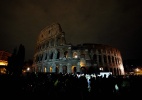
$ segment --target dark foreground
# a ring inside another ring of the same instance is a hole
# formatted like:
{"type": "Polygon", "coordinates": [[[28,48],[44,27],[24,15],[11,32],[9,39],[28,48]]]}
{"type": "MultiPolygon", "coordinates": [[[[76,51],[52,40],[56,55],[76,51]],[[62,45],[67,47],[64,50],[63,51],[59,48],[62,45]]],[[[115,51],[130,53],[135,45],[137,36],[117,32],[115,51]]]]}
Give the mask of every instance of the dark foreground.
{"type": "Polygon", "coordinates": [[[141,92],[142,88],[142,76],[135,75],[127,76],[109,76],[108,78],[96,77],[91,77],[88,84],[87,78],[86,80],[85,76],[80,76],[82,77],[78,78],[77,75],[63,74],[44,74],[38,73],[40,74],[29,73],[31,74],[22,75],[22,76],[2,75],[0,77],[0,97],[3,98],[9,98],[14,99],[12,98],[21,99],[35,99],[39,98],[41,99],[50,98],[55,99],[70,100],[74,99],[79,100],[91,100],[92,98],[113,99],[118,98],[116,99],[128,98],[126,97],[131,98],[131,97],[137,99],[138,97],[139,99],[142,94],[141,92]]]}

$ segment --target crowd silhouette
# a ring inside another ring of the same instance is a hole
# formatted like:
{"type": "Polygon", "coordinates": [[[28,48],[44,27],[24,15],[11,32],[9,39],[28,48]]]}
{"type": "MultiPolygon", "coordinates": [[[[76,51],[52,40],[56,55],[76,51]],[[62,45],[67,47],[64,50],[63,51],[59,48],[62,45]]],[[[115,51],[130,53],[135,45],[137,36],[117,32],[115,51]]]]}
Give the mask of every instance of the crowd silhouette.
{"type": "Polygon", "coordinates": [[[105,77],[98,76],[92,77],[91,75],[90,79],[88,79],[83,75],[79,77],[75,74],[65,74],[59,73],[61,74],[49,73],[27,73],[23,75],[17,77],[12,75],[5,74],[0,76],[0,82],[1,96],[8,97],[10,96],[15,98],[21,96],[19,97],[26,98],[44,98],[61,99],[65,100],[66,99],[70,99],[87,100],[91,100],[91,98],[100,98],[111,99],[127,97],[131,98],[132,97],[138,98],[141,94],[142,86],[142,76],[140,75],[121,75],[117,76],[109,75],[109,77],[105,77]]]}

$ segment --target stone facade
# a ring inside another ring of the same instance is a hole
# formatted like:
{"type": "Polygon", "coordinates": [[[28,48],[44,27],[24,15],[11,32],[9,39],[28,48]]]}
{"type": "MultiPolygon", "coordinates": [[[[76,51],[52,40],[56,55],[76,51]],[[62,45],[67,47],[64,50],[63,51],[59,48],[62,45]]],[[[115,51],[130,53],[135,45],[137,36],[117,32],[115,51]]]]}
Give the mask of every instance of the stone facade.
{"type": "Polygon", "coordinates": [[[65,33],[63,32],[59,23],[53,23],[52,25],[48,26],[42,30],[38,37],[36,47],[34,56],[33,63],[32,67],[34,72],[38,72],[55,73],[74,73],[72,74],[79,73],[91,73],[108,72],[112,72],[113,75],[123,75],[124,73],[124,68],[123,66],[121,54],[119,50],[110,46],[101,44],[89,43],[78,44],[78,45],[67,44],[65,38],[65,33]]]}

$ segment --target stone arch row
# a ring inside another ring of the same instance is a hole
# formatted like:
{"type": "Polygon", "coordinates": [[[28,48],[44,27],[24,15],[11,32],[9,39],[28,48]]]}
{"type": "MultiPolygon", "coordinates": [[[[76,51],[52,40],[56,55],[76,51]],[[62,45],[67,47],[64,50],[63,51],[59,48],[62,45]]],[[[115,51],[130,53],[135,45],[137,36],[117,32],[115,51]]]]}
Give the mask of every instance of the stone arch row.
{"type": "MultiPolygon", "coordinates": [[[[64,73],[62,74],[71,73],[78,73],[76,67],[77,66],[70,66],[73,68],[69,68],[72,70],[68,71],[68,67],[66,65],[60,66],[61,68],[59,72],[59,66],[56,66],[54,71],[52,66],[48,67],[43,66],[45,67],[41,68],[43,67],[39,67],[36,69],[34,69],[38,71],[36,72],[41,72],[56,73],[64,73]]],[[[117,68],[107,68],[107,67],[103,70],[106,72],[112,72],[112,75],[121,75],[121,69],[117,68]]],[[[90,72],[90,70],[89,72],[88,68],[84,67],[80,67],[80,69],[79,73],[86,73],[90,72]]],[[[91,73],[94,73],[98,71],[100,69],[95,69],[92,71],[91,72],[91,73]]]]}
{"type": "MultiPolygon", "coordinates": [[[[60,59],[64,58],[68,58],[68,53],[70,53],[66,50],[67,51],[62,51],[61,53],[61,50],[57,50],[53,49],[55,50],[51,50],[47,52],[42,52],[40,55],[40,53],[35,56],[35,62],[39,62],[43,60],[44,61],[45,60],[58,59],[62,58],[60,59]]],[[[94,53],[92,59],[90,55],[91,60],[92,60],[100,64],[104,64],[102,63],[106,64],[110,64],[119,65],[122,63],[120,57],[116,57],[115,55],[115,57],[110,55],[106,55],[102,54],[103,55],[98,54],[100,55],[94,53]]],[[[80,57],[79,56],[78,52],[74,51],[71,55],[71,59],[72,57],[75,58],[76,58],[77,55],[79,57],[77,58],[83,57],[84,59],[84,56],[82,56],[81,55],[84,55],[82,54],[81,53],[80,57]]]]}
{"type": "Polygon", "coordinates": [[[109,64],[120,65],[122,63],[120,57],[108,55],[101,54],[103,55],[98,54],[100,55],[94,54],[92,59],[97,62],[101,64],[109,64]]]}
{"type": "MultiPolygon", "coordinates": [[[[40,53],[35,56],[35,62],[39,62],[43,60],[57,59],[59,59],[62,58],[60,59],[64,58],[68,58],[68,52],[66,49],[65,51],[59,50],[54,50],[56,49],[45,52],[40,53]]],[[[72,55],[73,59],[74,57],[75,59],[77,54],[78,56],[77,52],[74,51],[72,55]]]]}
{"type": "Polygon", "coordinates": [[[36,52],[38,52],[42,50],[47,49],[49,47],[51,47],[63,45],[62,41],[64,40],[60,37],[56,37],[58,38],[51,39],[48,41],[44,42],[39,45],[37,45],[36,50],[36,52]]]}

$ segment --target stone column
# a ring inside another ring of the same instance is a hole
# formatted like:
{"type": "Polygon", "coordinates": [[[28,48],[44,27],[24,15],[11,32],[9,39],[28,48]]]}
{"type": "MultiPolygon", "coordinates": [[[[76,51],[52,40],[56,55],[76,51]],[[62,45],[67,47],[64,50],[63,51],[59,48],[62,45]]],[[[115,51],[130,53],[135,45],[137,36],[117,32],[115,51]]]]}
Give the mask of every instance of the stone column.
{"type": "Polygon", "coordinates": [[[63,69],[62,68],[62,64],[60,64],[59,67],[59,73],[62,73],[63,69]]]}
{"type": "Polygon", "coordinates": [[[71,73],[71,64],[69,62],[67,65],[67,73],[71,73]]]}
{"type": "Polygon", "coordinates": [[[39,66],[39,72],[41,72],[41,70],[42,66],[39,66]]]}
{"type": "Polygon", "coordinates": [[[49,64],[46,64],[46,72],[50,72],[50,68],[49,64]]]}
{"type": "Polygon", "coordinates": [[[56,72],[56,64],[54,62],[52,65],[52,72],[56,72]]]}
{"type": "Polygon", "coordinates": [[[53,53],[53,60],[55,61],[57,59],[57,55],[58,51],[55,49],[53,53]]]}
{"type": "Polygon", "coordinates": [[[72,57],[71,47],[68,47],[68,58],[71,59],[72,57]]]}
{"type": "Polygon", "coordinates": [[[88,49],[85,49],[85,60],[90,60],[89,53],[88,54],[88,49]]]}
{"type": "Polygon", "coordinates": [[[104,62],[104,56],[105,55],[101,54],[102,58],[102,65],[104,66],[105,65],[104,62]]]}
{"type": "Polygon", "coordinates": [[[44,72],[44,65],[42,65],[41,70],[41,72],[44,72]]]}
{"type": "Polygon", "coordinates": [[[80,62],[78,62],[76,68],[77,72],[80,72],[80,62]]]}
{"type": "Polygon", "coordinates": [[[106,56],[106,60],[107,62],[106,61],[108,67],[109,65],[108,54],[106,56]]]}
{"type": "Polygon", "coordinates": [[[63,49],[60,49],[60,55],[59,59],[63,59],[64,57],[64,53],[63,49]]]}

